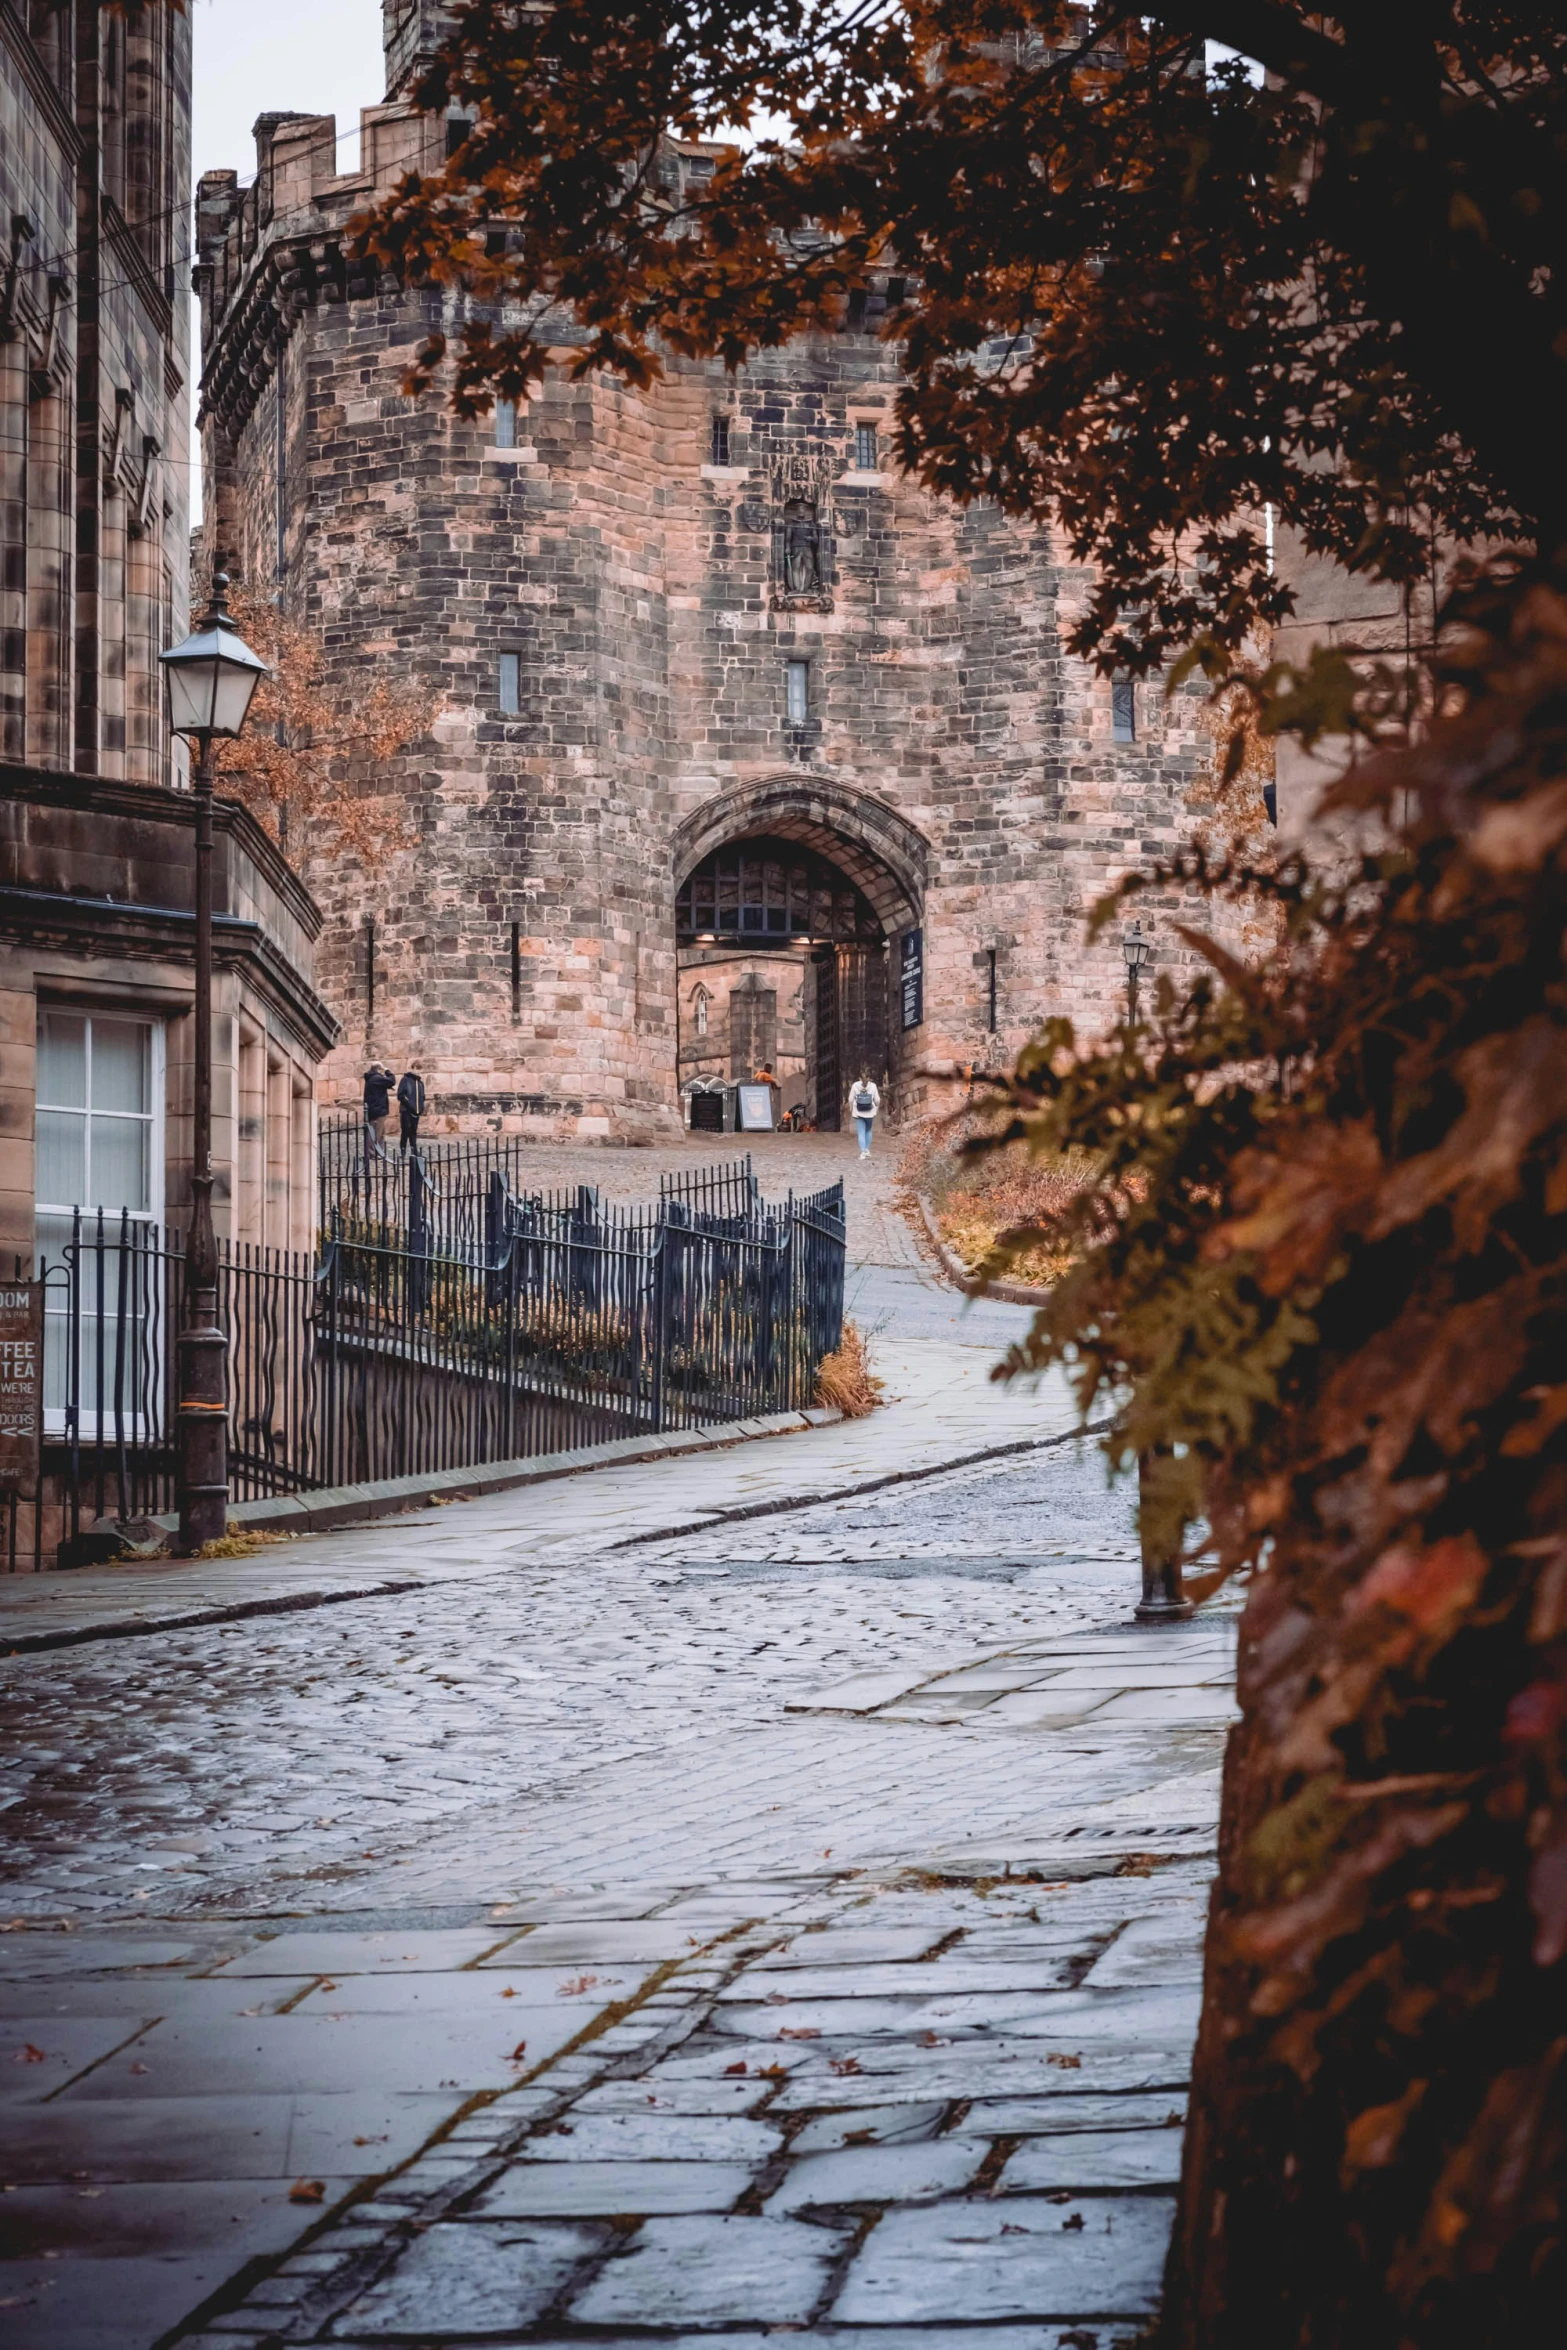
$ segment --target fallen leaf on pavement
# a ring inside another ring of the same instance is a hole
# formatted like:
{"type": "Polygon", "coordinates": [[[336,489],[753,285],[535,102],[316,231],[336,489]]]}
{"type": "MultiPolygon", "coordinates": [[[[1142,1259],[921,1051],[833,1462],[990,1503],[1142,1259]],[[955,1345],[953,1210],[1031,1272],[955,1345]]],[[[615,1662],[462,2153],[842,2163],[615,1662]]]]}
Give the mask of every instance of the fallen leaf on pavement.
{"type": "Polygon", "coordinates": [[[581,1995],[598,1984],[600,1978],[593,1974],[583,1974],[567,1981],[558,1986],[557,1995],[565,1997],[581,1995]]]}
{"type": "Polygon", "coordinates": [[[780,2027],[778,2037],[783,2040],[813,2040],[822,2037],[821,2029],[814,2027],[780,2027]]]}
{"type": "Polygon", "coordinates": [[[833,2073],[841,2077],[861,2074],[863,2069],[859,2061],[851,2057],[831,2061],[830,2068],[833,2073]]]}
{"type": "Polygon", "coordinates": [[[519,2041],[512,2052],[508,2061],[514,2064],[524,2061],[526,2055],[527,2043],[525,2039],[519,2041]]]}
{"type": "Polygon", "coordinates": [[[37,2063],[46,2061],[46,2052],[29,2042],[13,2053],[12,2061],[18,2063],[37,2063]]]}
{"type": "Polygon", "coordinates": [[[324,2181],[301,2179],[294,2183],[289,2192],[289,2202],[297,2204],[317,2204],[324,2201],[325,2188],[324,2181]]]}
{"type": "Polygon", "coordinates": [[[507,1986],[501,1991],[500,1995],[502,1998],[509,1999],[517,1997],[515,1987],[507,1986]]]}
{"type": "Polygon", "coordinates": [[[151,2069],[144,2063],[138,2061],[132,2063],[128,2069],[132,2076],[147,2076],[151,2069]]]}
{"type": "Polygon", "coordinates": [[[745,2075],[748,2071],[748,2066],[746,2060],[742,2060],[724,2067],[726,2076],[739,2075],[745,2075]]]}

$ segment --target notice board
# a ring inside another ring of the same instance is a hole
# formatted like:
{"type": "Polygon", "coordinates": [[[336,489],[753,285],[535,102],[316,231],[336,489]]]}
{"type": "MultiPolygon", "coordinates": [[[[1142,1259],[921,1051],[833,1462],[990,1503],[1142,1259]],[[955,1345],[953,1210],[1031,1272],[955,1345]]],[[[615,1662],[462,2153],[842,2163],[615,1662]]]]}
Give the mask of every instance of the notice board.
{"type": "Polygon", "coordinates": [[[43,1412],[42,1370],[43,1282],[35,1280],[0,1281],[0,1490],[37,1492],[43,1412]]]}
{"type": "Polygon", "coordinates": [[[903,932],[900,944],[899,985],[902,1029],[907,1032],[923,1024],[923,934],[921,927],[903,932]]]}

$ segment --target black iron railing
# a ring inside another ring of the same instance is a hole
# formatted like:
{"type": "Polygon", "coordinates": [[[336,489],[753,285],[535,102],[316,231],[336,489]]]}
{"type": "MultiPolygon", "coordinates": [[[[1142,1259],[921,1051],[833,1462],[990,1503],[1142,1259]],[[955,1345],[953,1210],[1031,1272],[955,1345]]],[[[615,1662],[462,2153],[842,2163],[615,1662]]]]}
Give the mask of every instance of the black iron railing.
{"type": "MultiPolygon", "coordinates": [[[[410,1159],[385,1186],[346,1186],[331,1206],[319,1257],[227,1244],[220,1246],[220,1312],[228,1338],[230,1489],[236,1501],[556,1452],[606,1440],[802,1407],[813,1399],[819,1363],[841,1340],[845,1250],[843,1187],[772,1203],[761,1199],[748,1161],[683,1177],[650,1206],[605,1205],[588,1186],[563,1193],[518,1193],[499,1155],[482,1146],[470,1158],[410,1159]]],[[[56,1261],[45,1264],[46,1464],[53,1463],[67,1540],[94,1518],[155,1515],[174,1506],[174,1343],[183,1270],[181,1237],[127,1217],[78,1217],[56,1261]]]]}

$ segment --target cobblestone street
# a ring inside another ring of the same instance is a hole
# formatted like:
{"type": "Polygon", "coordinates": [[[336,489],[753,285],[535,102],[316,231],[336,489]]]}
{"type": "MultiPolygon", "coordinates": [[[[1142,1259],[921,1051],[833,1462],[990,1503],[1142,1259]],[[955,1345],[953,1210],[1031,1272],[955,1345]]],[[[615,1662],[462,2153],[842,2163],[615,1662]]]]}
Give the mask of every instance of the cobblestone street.
{"type": "Polygon", "coordinates": [[[975,2337],[1010,2350],[1130,2343],[1153,2305],[1171,2210],[1232,1644],[1225,1619],[1158,1634],[1128,1626],[1137,1573],[1129,1496],[1043,1400],[964,1420],[957,1394],[1024,1317],[996,1306],[969,1318],[878,1230],[870,1195],[859,1220],[862,1295],[918,1291],[927,1388],[948,1363],[959,1458],[986,1426],[1015,1449],[946,1469],[896,1435],[924,1387],[868,1422],[742,1448],[701,1482],[701,1463],[609,1473],[289,1546],[270,1613],[122,1636],[109,1579],[49,1579],[79,1597],[62,1645],[7,1660],[5,1722],[0,2344],[7,2350],[153,2350],[154,2344],[708,2342],[738,2350],[779,2329],[896,2350],[975,2337]],[[295,1586],[375,1561],[407,1587],[304,1605],[295,1586]],[[719,1476],[757,1497],[738,1520],[712,1514],[719,1476]],[[807,1498],[851,1472],[872,1489],[807,1498]]]}

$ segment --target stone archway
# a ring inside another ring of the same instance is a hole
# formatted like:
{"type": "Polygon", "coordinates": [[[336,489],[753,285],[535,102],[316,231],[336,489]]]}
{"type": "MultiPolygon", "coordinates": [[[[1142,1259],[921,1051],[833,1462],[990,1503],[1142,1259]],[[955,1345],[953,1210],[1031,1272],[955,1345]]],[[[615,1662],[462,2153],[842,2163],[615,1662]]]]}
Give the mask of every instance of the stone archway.
{"type": "Polygon", "coordinates": [[[837,1128],[848,1081],[864,1067],[896,1095],[902,1039],[892,1011],[898,940],[921,923],[930,850],[921,833],[885,803],[823,781],[790,776],[767,779],[707,802],[680,826],[675,842],[678,1076],[684,1093],[751,1074],[750,1063],[777,1059],[785,1109],[797,1103],[817,1126],[837,1128]],[[705,998],[700,1037],[695,1016],[698,992],[705,998]]]}

